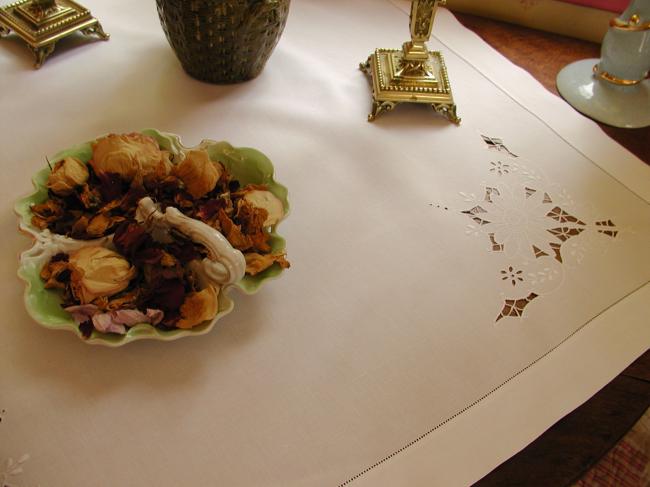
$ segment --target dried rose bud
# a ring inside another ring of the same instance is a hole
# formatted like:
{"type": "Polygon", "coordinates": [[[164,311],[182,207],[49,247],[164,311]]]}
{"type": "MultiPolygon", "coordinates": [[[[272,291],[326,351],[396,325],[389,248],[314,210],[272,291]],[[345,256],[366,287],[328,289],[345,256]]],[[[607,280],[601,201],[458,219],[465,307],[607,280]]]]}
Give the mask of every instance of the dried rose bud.
{"type": "Polygon", "coordinates": [[[151,168],[157,168],[163,157],[156,141],[151,137],[137,133],[121,135],[111,134],[96,141],[93,145],[93,158],[90,164],[95,172],[99,176],[110,173],[119,175],[122,179],[130,181],[145,168],[148,172],[151,168]]]}
{"type": "Polygon", "coordinates": [[[269,214],[264,222],[264,227],[272,226],[278,223],[284,216],[284,207],[282,201],[269,191],[260,189],[250,189],[244,188],[243,192],[244,194],[243,199],[252,205],[257,208],[265,209],[269,214]]]}
{"type": "Polygon", "coordinates": [[[74,157],[67,157],[55,164],[48,178],[47,187],[54,193],[60,196],[66,196],[72,193],[77,187],[85,184],[89,177],[89,173],[85,163],[74,157]]]}
{"type": "Polygon", "coordinates": [[[170,153],[166,151],[161,151],[161,157],[158,161],[154,161],[153,159],[142,161],[141,168],[144,183],[151,186],[163,181],[170,173],[173,166],[170,160],[170,153]]]}
{"type": "Polygon", "coordinates": [[[72,273],[70,278],[73,294],[83,304],[89,303],[98,297],[115,295],[125,289],[136,274],[135,268],[125,259],[115,252],[102,247],[85,247],[70,254],[69,263],[72,273]]]}
{"type": "Polygon", "coordinates": [[[211,286],[208,287],[198,292],[188,294],[180,308],[181,318],[176,325],[178,328],[189,329],[194,327],[207,320],[211,320],[216,316],[218,309],[217,290],[211,286]]]}
{"type": "Polygon", "coordinates": [[[204,150],[192,150],[187,152],[185,159],[175,169],[175,174],[184,184],[188,192],[196,199],[200,198],[214,189],[223,172],[223,168],[220,164],[210,161],[208,153],[204,150]]]}

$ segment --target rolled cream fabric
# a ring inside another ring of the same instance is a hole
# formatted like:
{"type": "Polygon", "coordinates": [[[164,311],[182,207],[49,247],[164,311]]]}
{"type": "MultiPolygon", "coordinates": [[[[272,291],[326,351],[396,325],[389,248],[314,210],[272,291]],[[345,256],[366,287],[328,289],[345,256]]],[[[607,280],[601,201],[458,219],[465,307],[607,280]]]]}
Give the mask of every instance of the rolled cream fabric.
{"type": "MultiPolygon", "coordinates": [[[[450,10],[472,14],[512,23],[594,42],[600,43],[607,31],[610,19],[616,16],[611,7],[606,9],[597,2],[587,2],[556,0],[502,0],[486,2],[480,2],[473,0],[447,0],[447,6],[450,10]]],[[[617,6],[621,3],[608,2],[617,6]]],[[[625,6],[616,12],[621,12],[625,6]]]]}

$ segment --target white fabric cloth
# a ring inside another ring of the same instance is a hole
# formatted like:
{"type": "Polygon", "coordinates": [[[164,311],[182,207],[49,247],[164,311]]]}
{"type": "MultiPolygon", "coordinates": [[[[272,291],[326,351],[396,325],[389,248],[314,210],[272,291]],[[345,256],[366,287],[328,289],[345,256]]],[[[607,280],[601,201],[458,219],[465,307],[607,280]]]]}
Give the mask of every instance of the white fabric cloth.
{"type": "Polygon", "coordinates": [[[284,35],[262,74],[254,81],[225,87],[200,83],[185,75],[163,36],[153,2],[85,0],[112,40],[58,48],[40,71],[33,71],[27,49],[9,38],[0,43],[0,99],[5,121],[0,137],[4,174],[0,182],[3,212],[0,271],[4,279],[0,335],[0,460],[13,459],[0,473],[23,470],[6,480],[21,486],[177,486],[466,485],[485,475],[602,387],[649,347],[650,257],[650,169],[598,129],[440,10],[429,47],[443,51],[462,123],[457,128],[424,106],[400,106],[369,124],[370,84],[357,67],[377,47],[399,47],[408,35],[408,2],[294,0],[284,35]],[[252,297],[234,293],[235,309],[206,336],[172,342],[137,342],[116,350],[89,346],[68,333],[49,331],[31,322],[22,305],[23,284],[15,276],[18,254],[30,245],[17,231],[12,202],[29,191],[29,176],[44,166],[45,156],[108,132],[126,132],[149,127],[180,134],[189,146],[207,137],[258,148],[274,162],[277,180],[289,187],[292,213],[278,230],[287,239],[291,268],[252,297]],[[509,316],[507,301],[526,299],[519,317],[509,316]]]}

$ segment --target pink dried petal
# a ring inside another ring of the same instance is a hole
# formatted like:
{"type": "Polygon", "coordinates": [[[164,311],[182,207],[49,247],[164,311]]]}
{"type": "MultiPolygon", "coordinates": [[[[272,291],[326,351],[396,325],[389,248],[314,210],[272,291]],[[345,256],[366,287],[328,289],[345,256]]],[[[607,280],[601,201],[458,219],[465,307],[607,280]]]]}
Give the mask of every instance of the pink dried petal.
{"type": "Polygon", "coordinates": [[[85,304],[81,305],[70,306],[63,309],[70,313],[77,324],[81,324],[87,321],[98,311],[98,306],[91,304],[85,304]]]}
{"type": "Polygon", "coordinates": [[[92,321],[94,326],[98,331],[106,333],[110,332],[120,334],[126,334],[126,329],[124,325],[114,322],[111,313],[98,313],[92,316],[92,321]]]}
{"type": "Polygon", "coordinates": [[[150,318],[146,315],[140,311],[135,309],[122,309],[110,312],[111,316],[113,322],[119,324],[125,325],[129,327],[144,323],[150,323],[150,318]]]}
{"type": "Polygon", "coordinates": [[[164,313],[162,310],[154,309],[149,309],[149,307],[146,311],[146,315],[149,319],[150,323],[155,326],[156,325],[160,323],[164,317],[164,313]]]}
{"type": "Polygon", "coordinates": [[[142,247],[146,247],[150,245],[150,237],[142,226],[134,223],[129,223],[128,220],[118,226],[115,231],[113,238],[113,242],[118,251],[123,255],[128,256],[132,256],[142,247]]]}

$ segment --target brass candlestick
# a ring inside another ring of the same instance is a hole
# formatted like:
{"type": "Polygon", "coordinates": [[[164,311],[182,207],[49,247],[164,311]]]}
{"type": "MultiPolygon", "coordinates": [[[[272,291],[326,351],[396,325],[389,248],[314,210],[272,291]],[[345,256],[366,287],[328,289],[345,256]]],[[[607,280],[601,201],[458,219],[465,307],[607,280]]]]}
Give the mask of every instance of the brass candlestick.
{"type": "Polygon", "coordinates": [[[372,121],[383,112],[390,111],[399,103],[417,103],[430,104],[436,112],[440,113],[454,123],[459,124],[461,120],[456,113],[456,106],[453,99],[442,53],[429,51],[426,44],[430,37],[437,7],[444,4],[446,0],[411,0],[410,27],[411,40],[404,43],[401,50],[378,49],[368,57],[366,62],[360,64],[360,69],[372,78],[372,94],[373,102],[372,111],[368,116],[368,121],[372,121]]]}
{"type": "Polygon", "coordinates": [[[99,21],[91,15],[89,10],[72,0],[20,0],[0,8],[0,37],[6,36],[13,31],[25,41],[34,54],[35,60],[35,68],[40,68],[44,61],[54,50],[56,42],[60,39],[78,31],[85,35],[95,35],[104,40],[108,40],[109,35],[105,33],[99,21]]]}

